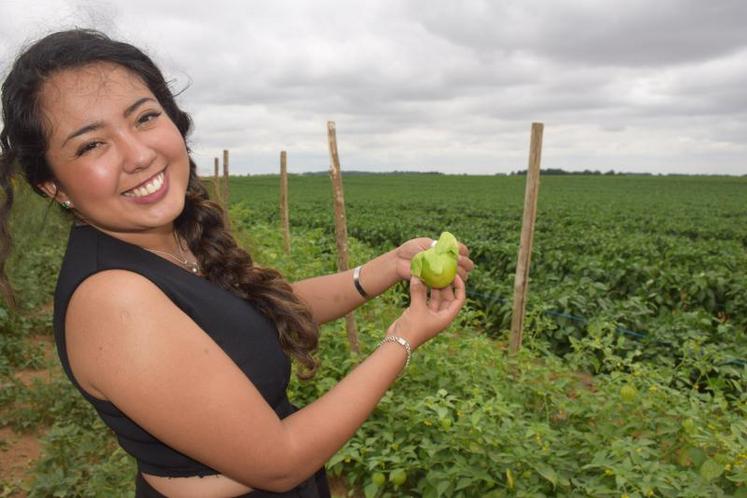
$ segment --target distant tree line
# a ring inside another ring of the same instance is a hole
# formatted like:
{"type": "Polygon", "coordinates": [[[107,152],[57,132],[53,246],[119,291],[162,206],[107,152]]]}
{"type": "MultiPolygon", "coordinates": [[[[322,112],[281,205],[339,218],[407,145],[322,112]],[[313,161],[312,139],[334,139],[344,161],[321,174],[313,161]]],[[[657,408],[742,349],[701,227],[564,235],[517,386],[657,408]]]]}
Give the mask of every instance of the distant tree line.
{"type": "MultiPolygon", "coordinates": [[[[540,170],[543,176],[579,175],[598,175],[603,176],[626,175],[652,176],[652,173],[639,173],[617,172],[612,169],[602,173],[600,170],[592,170],[586,169],[582,171],[568,171],[558,168],[549,168],[540,170]]],[[[527,173],[527,169],[522,170],[512,171],[508,174],[511,176],[525,176],[527,173]]]]}
{"type": "MultiPolygon", "coordinates": [[[[718,174],[714,175],[706,174],[658,173],[656,174],[648,172],[627,172],[611,170],[604,172],[598,170],[568,171],[558,168],[541,169],[541,175],[546,176],[570,176],[574,175],[619,176],[633,175],[638,176],[725,176],[718,174]]],[[[343,171],[344,176],[379,175],[441,175],[462,176],[470,176],[466,173],[446,173],[435,171],[411,171],[399,170],[382,172],[382,171],[353,171],[343,171]]],[[[329,175],[328,170],[318,171],[296,173],[288,173],[292,176],[298,175],[303,176],[325,176],[329,175]]],[[[496,176],[526,176],[527,169],[513,171],[506,173],[499,172],[494,174],[496,176]]],[[[277,173],[266,173],[261,175],[277,176],[277,173]]],[[[252,176],[249,172],[245,176],[252,176]]],[[[742,177],[747,177],[745,173],[742,177]]]]}
{"type": "MultiPolygon", "coordinates": [[[[346,176],[369,175],[410,175],[414,174],[435,175],[443,175],[444,173],[436,171],[401,171],[397,170],[385,172],[375,171],[368,171],[346,170],[342,172],[346,176]]],[[[329,172],[325,170],[326,171],[304,172],[300,174],[304,176],[310,176],[329,175],[329,172]]]]}
{"type": "MultiPolygon", "coordinates": [[[[615,176],[635,175],[636,176],[666,176],[670,177],[691,176],[735,176],[737,175],[713,174],[696,174],[674,173],[661,173],[639,172],[626,172],[611,170],[604,172],[597,170],[569,171],[557,168],[549,168],[545,169],[541,169],[541,175],[546,176],[579,175],[615,176]]],[[[526,176],[527,170],[521,170],[511,171],[507,176],[526,176]]],[[[496,176],[507,175],[504,173],[495,173],[496,176]]],[[[747,174],[740,176],[747,177],[747,174]]]]}

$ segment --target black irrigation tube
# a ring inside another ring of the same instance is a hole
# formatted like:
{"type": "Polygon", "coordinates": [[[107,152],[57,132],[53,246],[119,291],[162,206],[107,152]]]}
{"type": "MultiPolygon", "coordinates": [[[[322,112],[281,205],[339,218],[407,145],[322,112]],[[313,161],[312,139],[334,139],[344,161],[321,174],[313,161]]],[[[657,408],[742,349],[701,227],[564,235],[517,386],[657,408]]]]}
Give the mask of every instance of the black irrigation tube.
{"type": "MultiPolygon", "coordinates": [[[[588,324],[590,320],[582,316],[551,310],[547,310],[543,313],[550,316],[563,318],[583,324],[588,324]]],[[[472,291],[467,291],[467,297],[477,297],[486,300],[491,303],[509,303],[510,301],[498,295],[488,295],[472,291]]],[[[639,340],[644,339],[649,339],[647,334],[633,331],[624,327],[618,326],[615,329],[616,332],[639,340]]],[[[734,358],[720,364],[719,366],[730,365],[747,366],[747,360],[738,358],[734,358]]],[[[651,339],[652,342],[674,348],[675,344],[657,339],[651,339]]]]}

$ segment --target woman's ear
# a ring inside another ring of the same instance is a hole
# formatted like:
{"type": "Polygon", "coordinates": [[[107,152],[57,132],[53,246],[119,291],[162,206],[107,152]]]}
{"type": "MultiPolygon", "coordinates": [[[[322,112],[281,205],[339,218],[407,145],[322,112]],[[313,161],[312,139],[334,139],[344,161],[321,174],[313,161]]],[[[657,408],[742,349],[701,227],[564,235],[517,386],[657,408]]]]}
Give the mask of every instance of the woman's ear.
{"type": "Polygon", "coordinates": [[[51,199],[57,202],[67,209],[72,208],[72,203],[62,189],[53,181],[50,180],[39,184],[36,186],[41,190],[51,199]]]}

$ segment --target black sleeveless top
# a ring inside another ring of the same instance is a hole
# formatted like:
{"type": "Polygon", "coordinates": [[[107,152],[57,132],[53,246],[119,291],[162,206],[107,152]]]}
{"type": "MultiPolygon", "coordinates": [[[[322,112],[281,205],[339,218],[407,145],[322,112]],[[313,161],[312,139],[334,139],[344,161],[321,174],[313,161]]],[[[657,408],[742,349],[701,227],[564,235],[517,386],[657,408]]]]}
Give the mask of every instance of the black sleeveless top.
{"type": "MultiPolygon", "coordinates": [[[[108,235],[88,225],[75,225],[72,229],[56,287],[54,305],[54,327],[57,349],[64,371],[86,400],[92,404],[105,423],[114,431],[122,448],[136,459],[140,471],[159,476],[179,477],[215,475],[219,472],[166,445],[138,425],[112,403],[93,397],[78,384],[69,365],[65,339],[65,315],[71,296],[82,281],[97,272],[113,269],[122,269],[138,273],[152,282],[216,342],[248,377],[281,419],[295,412],[286,395],[291,370],[290,361],[281,349],[275,325],[245,301],[201,277],[193,274],[146,250],[108,235]]],[[[295,493],[287,496],[317,496],[317,493],[295,493]]]]}

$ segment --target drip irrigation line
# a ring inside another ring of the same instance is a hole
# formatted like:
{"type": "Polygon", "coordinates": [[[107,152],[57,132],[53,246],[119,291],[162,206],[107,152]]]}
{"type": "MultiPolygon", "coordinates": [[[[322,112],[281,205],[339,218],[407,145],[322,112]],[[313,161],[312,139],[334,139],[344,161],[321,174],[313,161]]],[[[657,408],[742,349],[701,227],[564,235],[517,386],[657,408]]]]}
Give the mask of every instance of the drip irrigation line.
{"type": "MultiPolygon", "coordinates": [[[[634,331],[621,326],[616,326],[615,331],[620,334],[632,337],[641,340],[646,339],[650,342],[669,347],[673,349],[677,346],[673,343],[659,339],[653,339],[648,335],[644,333],[634,331]]],[[[567,319],[585,325],[591,321],[588,318],[581,316],[559,311],[549,310],[544,310],[543,314],[550,316],[567,319]]],[[[512,302],[496,294],[490,295],[472,291],[467,291],[467,297],[475,297],[483,299],[488,303],[497,303],[504,304],[512,302]]],[[[737,358],[733,358],[719,364],[719,366],[732,365],[747,366],[747,360],[737,358]]]]}

